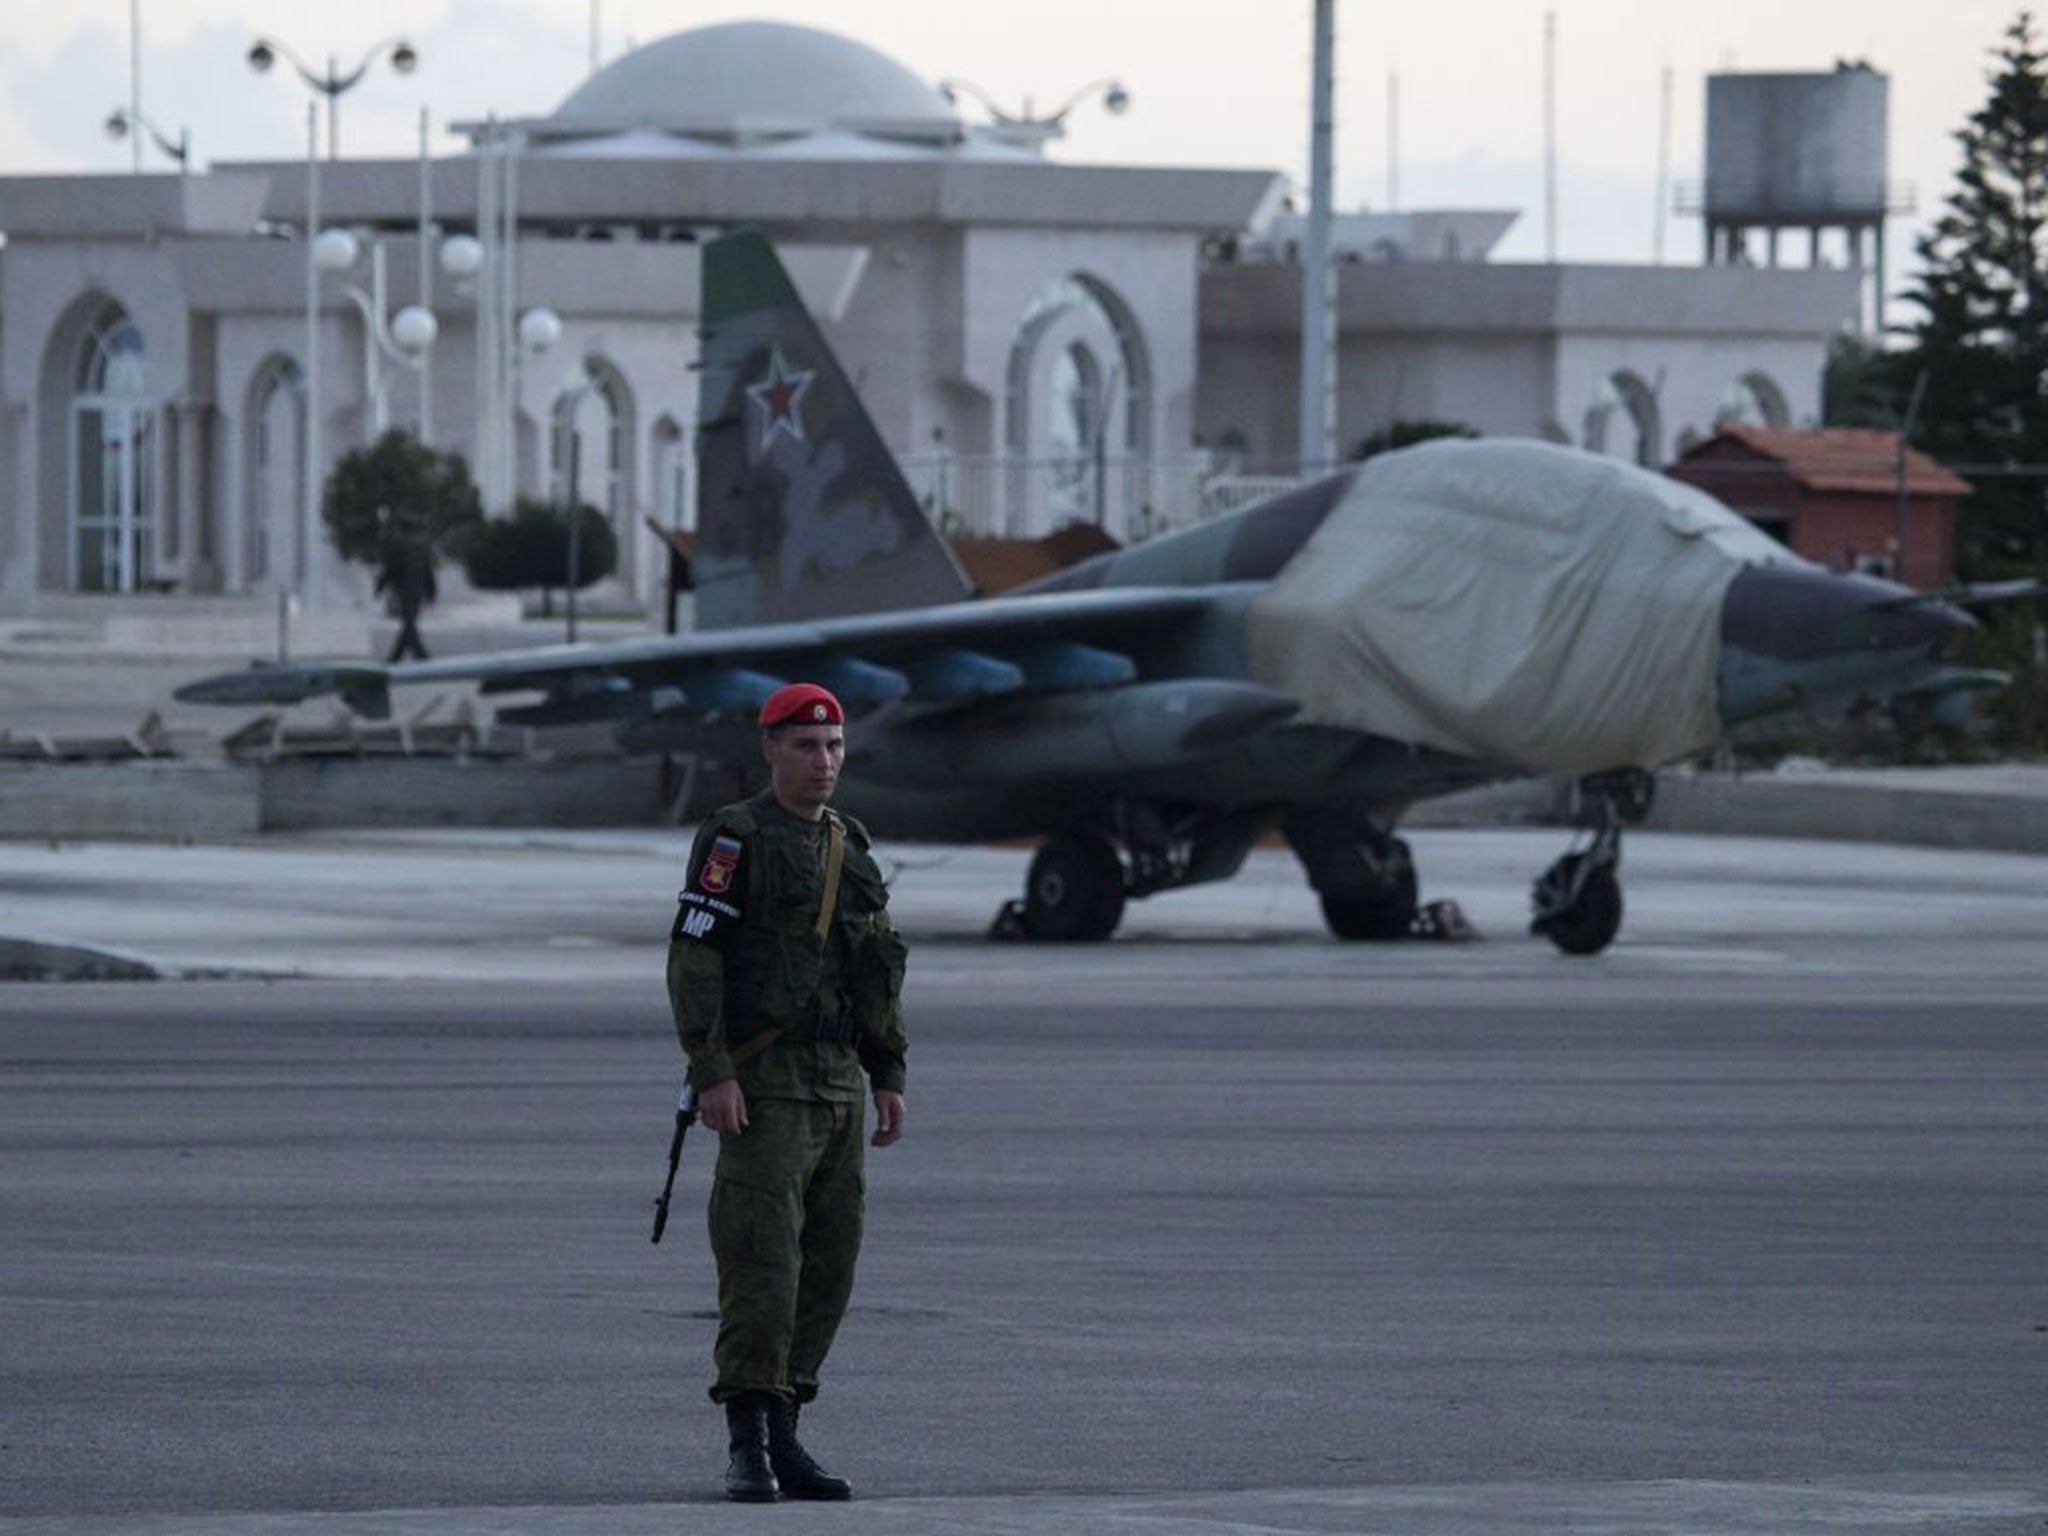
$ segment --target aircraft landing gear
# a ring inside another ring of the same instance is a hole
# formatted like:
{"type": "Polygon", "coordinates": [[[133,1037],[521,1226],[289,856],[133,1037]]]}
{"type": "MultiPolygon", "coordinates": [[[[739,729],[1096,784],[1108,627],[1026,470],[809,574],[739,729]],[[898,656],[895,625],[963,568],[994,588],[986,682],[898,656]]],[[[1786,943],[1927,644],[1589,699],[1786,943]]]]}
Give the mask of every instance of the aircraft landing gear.
{"type": "Polygon", "coordinates": [[[1047,839],[1030,864],[1023,898],[1005,903],[988,933],[992,939],[1026,939],[1055,942],[1089,942],[1109,939],[1119,924],[1127,901],[1166,890],[1228,878],[1240,868],[1251,846],[1271,823],[1271,812],[1265,808],[1221,817],[1155,802],[1119,802],[1109,807],[1101,824],[1070,828],[1047,839]]]}
{"type": "Polygon", "coordinates": [[[1105,839],[1072,831],[1049,838],[1038,851],[1029,868],[1020,918],[1023,935],[1038,941],[1083,942],[1107,939],[1119,924],[1126,900],[1125,873],[1115,850],[1105,839]]]}
{"type": "Polygon", "coordinates": [[[1588,776],[1578,784],[1581,807],[1592,820],[1590,843],[1563,855],[1533,884],[1531,933],[1544,935],[1565,954],[1590,955],[1606,949],[1620,929],[1624,907],[1618,874],[1622,825],[1642,820],[1651,802],[1655,781],[1642,770],[1620,770],[1588,776]]]}
{"type": "Polygon", "coordinates": [[[1415,934],[1419,915],[1417,874],[1409,844],[1391,834],[1384,823],[1359,812],[1295,810],[1283,820],[1283,831],[1318,893],[1327,926],[1335,937],[1349,941],[1390,941],[1415,934]]]}
{"type": "Polygon", "coordinates": [[[1418,915],[1418,881],[1410,846],[1400,838],[1388,837],[1361,846],[1359,857],[1374,877],[1370,884],[1321,893],[1320,902],[1327,927],[1336,938],[1353,941],[1388,941],[1410,937],[1418,915]]]}

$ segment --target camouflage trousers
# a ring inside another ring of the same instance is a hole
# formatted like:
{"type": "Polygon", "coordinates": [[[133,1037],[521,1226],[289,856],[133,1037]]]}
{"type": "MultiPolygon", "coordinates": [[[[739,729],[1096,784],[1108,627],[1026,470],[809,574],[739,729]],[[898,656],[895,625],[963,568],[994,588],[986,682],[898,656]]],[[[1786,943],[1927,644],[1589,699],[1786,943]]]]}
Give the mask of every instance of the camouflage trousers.
{"type": "Polygon", "coordinates": [[[743,1133],[722,1135],[707,1221],[718,1272],[720,1319],[714,1354],[716,1377],[710,1396],[721,1403],[742,1392],[767,1390],[806,1402],[816,1395],[819,1374],[849,1300],[864,1221],[863,1102],[826,1103],[762,1098],[748,1103],[749,1126],[743,1133]]]}

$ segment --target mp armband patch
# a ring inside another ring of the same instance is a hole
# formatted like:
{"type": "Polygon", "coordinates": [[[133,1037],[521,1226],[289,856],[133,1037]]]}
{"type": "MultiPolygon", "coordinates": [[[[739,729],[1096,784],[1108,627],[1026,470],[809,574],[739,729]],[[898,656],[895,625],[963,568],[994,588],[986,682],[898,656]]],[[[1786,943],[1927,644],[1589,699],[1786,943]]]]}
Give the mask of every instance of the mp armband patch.
{"type": "Polygon", "coordinates": [[[731,903],[695,890],[685,890],[679,893],[677,914],[670,936],[672,941],[686,939],[715,943],[720,942],[726,929],[737,925],[741,916],[740,908],[731,903]]]}

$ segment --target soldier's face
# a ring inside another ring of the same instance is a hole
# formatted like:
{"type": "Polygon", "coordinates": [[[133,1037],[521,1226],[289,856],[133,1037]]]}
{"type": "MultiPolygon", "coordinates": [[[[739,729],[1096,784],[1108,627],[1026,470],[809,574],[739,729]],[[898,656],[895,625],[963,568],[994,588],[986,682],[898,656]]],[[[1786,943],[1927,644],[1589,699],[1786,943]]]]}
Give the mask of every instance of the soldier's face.
{"type": "Polygon", "coordinates": [[[844,732],[839,725],[788,725],[763,733],[763,749],[770,768],[771,787],[779,801],[793,809],[814,810],[825,805],[833,794],[844,759],[844,732]]]}

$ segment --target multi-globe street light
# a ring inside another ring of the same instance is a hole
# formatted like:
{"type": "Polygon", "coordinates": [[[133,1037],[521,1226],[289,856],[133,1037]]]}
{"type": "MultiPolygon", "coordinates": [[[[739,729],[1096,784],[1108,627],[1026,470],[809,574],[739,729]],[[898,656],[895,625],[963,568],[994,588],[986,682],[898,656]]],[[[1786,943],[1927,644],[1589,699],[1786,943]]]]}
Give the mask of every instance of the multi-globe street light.
{"type": "Polygon", "coordinates": [[[509,509],[517,490],[515,456],[523,363],[550,350],[562,334],[561,318],[545,306],[519,310],[519,171],[526,147],[525,126],[491,119],[472,127],[478,165],[477,245],[473,266],[476,277],[478,410],[475,450],[479,487],[487,510],[509,509]]]}
{"type": "MultiPolygon", "coordinates": [[[[318,129],[317,103],[307,103],[306,265],[305,430],[302,501],[291,586],[303,591],[310,577],[312,536],[317,525],[323,458],[319,373],[320,232],[318,129]]],[[[363,80],[372,62],[388,51],[393,70],[408,75],[418,64],[418,54],[403,38],[386,38],[371,46],[351,71],[340,72],[331,56],[325,74],[313,72],[289,46],[269,37],[259,37],[246,54],[248,65],[260,74],[270,70],[280,55],[290,63],[305,85],[328,101],[330,158],[339,154],[339,99],[363,80]]],[[[279,659],[288,656],[289,593],[281,582],[279,596],[279,659]]]]}
{"type": "Polygon", "coordinates": [[[949,104],[956,103],[962,93],[973,98],[989,112],[994,128],[1005,138],[1034,147],[1064,134],[1066,118],[1075,107],[1099,93],[1106,111],[1119,116],[1131,107],[1130,92],[1115,78],[1106,77],[1088,83],[1072,93],[1061,105],[1048,114],[1035,114],[1029,97],[1025,98],[1021,113],[1011,113],[997,104],[988,92],[974,83],[958,77],[940,80],[938,91],[949,104]]]}
{"type": "MultiPolygon", "coordinates": [[[[381,437],[389,423],[386,374],[379,357],[420,370],[438,335],[438,324],[431,310],[417,303],[388,314],[385,250],[382,241],[371,241],[371,285],[368,291],[351,284],[341,291],[363,317],[365,328],[365,390],[371,406],[372,438],[381,437]]],[[[361,255],[362,242],[348,229],[326,229],[314,240],[311,255],[315,267],[325,273],[345,273],[355,266],[361,255]]],[[[430,399],[423,387],[421,394],[421,440],[431,439],[430,399]]]]}
{"type": "Polygon", "coordinates": [[[324,74],[315,71],[282,41],[260,35],[247,54],[248,65],[259,73],[268,73],[280,55],[292,66],[307,87],[327,98],[329,113],[328,151],[330,160],[339,156],[339,99],[361,82],[375,58],[388,51],[393,70],[406,75],[418,66],[418,52],[402,37],[387,37],[372,45],[350,71],[341,72],[331,54],[324,74]]]}

